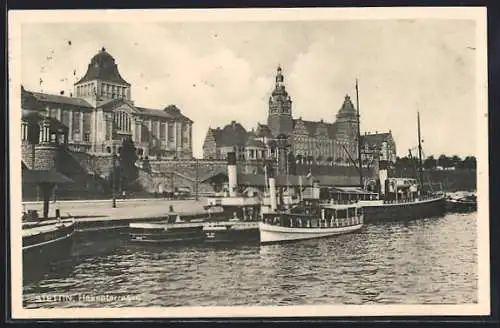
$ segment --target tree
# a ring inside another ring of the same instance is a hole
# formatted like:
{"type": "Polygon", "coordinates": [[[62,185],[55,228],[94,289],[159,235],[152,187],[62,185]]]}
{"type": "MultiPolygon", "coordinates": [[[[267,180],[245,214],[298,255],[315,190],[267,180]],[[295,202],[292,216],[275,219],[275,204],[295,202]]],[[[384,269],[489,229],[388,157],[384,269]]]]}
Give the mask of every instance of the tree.
{"type": "Polygon", "coordinates": [[[454,166],[455,167],[459,166],[459,165],[462,161],[462,160],[459,156],[455,155],[454,154],[450,160],[450,166],[454,166]]]}
{"type": "Polygon", "coordinates": [[[122,188],[125,190],[137,179],[138,175],[138,169],[135,164],[138,159],[136,149],[134,143],[130,137],[123,138],[122,145],[119,152],[119,162],[120,176],[122,184],[122,188]]]}
{"type": "Polygon", "coordinates": [[[470,170],[475,170],[477,167],[477,162],[475,156],[467,156],[463,161],[463,167],[470,170]]]}
{"type": "Polygon", "coordinates": [[[437,165],[437,161],[432,155],[428,157],[427,157],[424,161],[423,165],[425,169],[430,170],[435,169],[437,165]]]}
{"type": "Polygon", "coordinates": [[[331,157],[329,157],[326,159],[329,164],[332,165],[333,165],[333,157],[329,156],[331,157]]]}

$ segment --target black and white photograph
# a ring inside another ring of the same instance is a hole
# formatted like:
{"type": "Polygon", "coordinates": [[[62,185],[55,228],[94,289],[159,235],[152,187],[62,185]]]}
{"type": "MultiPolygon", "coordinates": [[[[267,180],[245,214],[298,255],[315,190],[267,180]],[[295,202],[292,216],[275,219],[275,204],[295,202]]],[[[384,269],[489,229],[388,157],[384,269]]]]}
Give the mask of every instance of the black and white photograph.
{"type": "Polygon", "coordinates": [[[9,106],[11,215],[9,219],[12,319],[43,318],[77,319],[82,318],[278,317],[418,315],[486,315],[490,313],[489,259],[488,124],[486,41],[486,9],[478,7],[434,8],[407,8],[228,9],[198,10],[80,10],[10,11],[9,16],[9,106]]]}

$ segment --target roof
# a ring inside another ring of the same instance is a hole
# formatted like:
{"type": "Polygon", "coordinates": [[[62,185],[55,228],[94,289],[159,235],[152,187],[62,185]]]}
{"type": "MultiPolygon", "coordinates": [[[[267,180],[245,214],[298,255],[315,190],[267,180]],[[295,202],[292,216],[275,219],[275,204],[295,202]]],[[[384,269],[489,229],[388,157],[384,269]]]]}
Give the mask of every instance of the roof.
{"type": "Polygon", "coordinates": [[[43,183],[64,184],[73,183],[73,180],[58,172],[54,170],[36,170],[24,169],[22,172],[22,183],[36,184],[43,183]]]}
{"type": "Polygon", "coordinates": [[[367,143],[370,147],[374,146],[378,146],[382,144],[382,142],[391,140],[392,138],[392,133],[390,132],[386,132],[388,133],[384,133],[366,134],[361,136],[362,145],[363,144],[367,143]]]}
{"type": "Polygon", "coordinates": [[[37,92],[30,92],[33,97],[38,101],[42,103],[49,103],[69,105],[81,108],[93,108],[91,104],[90,104],[85,100],[81,98],[50,94],[37,92]]]}
{"type": "Polygon", "coordinates": [[[180,110],[175,105],[171,105],[167,106],[164,110],[154,109],[136,106],[131,103],[131,102],[121,98],[116,98],[103,103],[98,106],[105,111],[111,111],[123,104],[126,104],[133,108],[137,110],[140,115],[158,117],[169,119],[182,120],[192,122],[189,118],[183,115],[180,110]]]}
{"type": "Polygon", "coordinates": [[[86,73],[75,85],[78,84],[98,79],[104,81],[113,82],[130,86],[130,84],[122,78],[115,63],[115,59],[107,52],[105,48],[102,48],[100,52],[95,55],[91,60],[86,73]]]}
{"type": "Polygon", "coordinates": [[[302,122],[304,125],[307,131],[309,136],[316,136],[317,130],[321,125],[323,125],[327,128],[328,137],[332,139],[335,138],[336,133],[337,131],[337,127],[336,123],[330,123],[318,121],[310,121],[304,120],[301,118],[297,119],[293,119],[293,125],[294,129],[295,127],[298,122],[302,122]]]}
{"type": "Polygon", "coordinates": [[[261,137],[269,137],[271,136],[271,132],[268,126],[269,125],[266,125],[258,123],[258,124],[255,134],[256,132],[256,136],[261,137]]]}
{"type": "Polygon", "coordinates": [[[248,138],[248,134],[244,127],[240,123],[233,121],[222,129],[218,128],[213,131],[215,139],[218,146],[228,146],[245,145],[248,138]]]}
{"type": "Polygon", "coordinates": [[[356,118],[357,116],[357,111],[352,102],[349,95],[346,95],[344,101],[344,102],[337,115],[337,118],[344,117],[352,117],[356,118]]]}

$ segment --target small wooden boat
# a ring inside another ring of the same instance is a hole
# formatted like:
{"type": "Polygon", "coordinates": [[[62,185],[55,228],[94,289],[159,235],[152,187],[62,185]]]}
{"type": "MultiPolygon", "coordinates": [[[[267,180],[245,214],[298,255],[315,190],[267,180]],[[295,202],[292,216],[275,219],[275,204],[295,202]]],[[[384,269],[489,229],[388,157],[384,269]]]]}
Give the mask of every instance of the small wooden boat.
{"type": "Polygon", "coordinates": [[[129,224],[129,234],[131,242],[149,243],[150,244],[156,243],[177,244],[185,244],[203,242],[205,236],[203,230],[203,220],[193,220],[189,222],[184,222],[177,217],[171,216],[166,221],[152,222],[147,223],[143,222],[129,224]]]}
{"type": "Polygon", "coordinates": [[[71,253],[75,231],[75,221],[71,218],[63,219],[51,219],[43,221],[33,222],[27,222],[22,224],[22,235],[23,269],[28,271],[32,269],[40,270],[40,268],[65,259],[69,257],[71,253]]]}
{"type": "Polygon", "coordinates": [[[468,194],[463,193],[461,194],[451,194],[446,197],[446,210],[450,212],[472,212],[477,211],[477,197],[474,193],[468,194]]]}

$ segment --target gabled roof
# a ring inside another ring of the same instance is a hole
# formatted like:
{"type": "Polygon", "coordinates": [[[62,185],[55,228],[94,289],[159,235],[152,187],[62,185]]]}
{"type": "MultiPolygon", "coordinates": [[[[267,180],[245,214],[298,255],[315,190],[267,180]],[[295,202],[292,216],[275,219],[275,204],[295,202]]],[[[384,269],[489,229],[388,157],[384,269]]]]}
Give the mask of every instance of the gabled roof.
{"type": "Polygon", "coordinates": [[[213,130],[217,146],[237,146],[241,145],[241,146],[245,145],[248,138],[248,134],[244,127],[240,123],[233,121],[222,129],[218,128],[215,130],[213,130]]]}
{"type": "Polygon", "coordinates": [[[115,63],[115,59],[102,47],[101,51],[92,58],[86,73],[75,85],[78,84],[98,79],[99,80],[110,82],[113,82],[130,86],[130,84],[122,78],[115,63]]]}
{"type": "Polygon", "coordinates": [[[85,100],[81,98],[50,94],[37,92],[30,92],[33,97],[38,101],[42,103],[47,103],[60,104],[69,105],[81,108],[93,108],[91,104],[90,104],[85,100]]]}
{"type": "Polygon", "coordinates": [[[266,125],[258,123],[257,127],[256,132],[255,131],[256,136],[261,137],[269,137],[271,136],[271,132],[268,126],[269,125],[266,125]]]}

